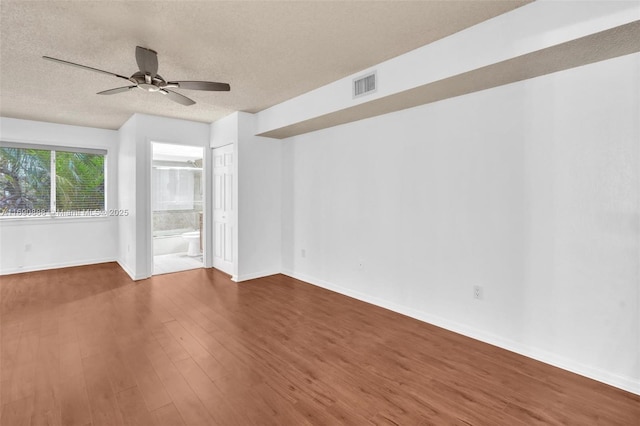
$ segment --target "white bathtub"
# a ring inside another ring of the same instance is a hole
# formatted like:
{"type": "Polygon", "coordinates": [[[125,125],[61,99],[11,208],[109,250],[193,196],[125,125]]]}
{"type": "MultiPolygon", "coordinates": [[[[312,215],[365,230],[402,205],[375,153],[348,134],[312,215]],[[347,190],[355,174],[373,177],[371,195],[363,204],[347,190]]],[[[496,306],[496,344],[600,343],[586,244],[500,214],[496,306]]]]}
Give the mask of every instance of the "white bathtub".
{"type": "Polygon", "coordinates": [[[160,255],[176,253],[186,253],[188,249],[188,242],[178,234],[179,235],[159,236],[154,236],[153,241],[153,255],[160,255]]]}

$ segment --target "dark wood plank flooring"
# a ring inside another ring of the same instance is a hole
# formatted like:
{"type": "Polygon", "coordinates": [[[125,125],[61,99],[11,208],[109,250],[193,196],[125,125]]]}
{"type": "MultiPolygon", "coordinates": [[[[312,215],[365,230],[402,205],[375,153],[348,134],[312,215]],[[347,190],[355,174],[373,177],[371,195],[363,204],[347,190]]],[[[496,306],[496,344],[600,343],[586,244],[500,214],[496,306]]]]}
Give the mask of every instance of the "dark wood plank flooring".
{"type": "Polygon", "coordinates": [[[0,277],[0,400],[2,425],[171,425],[361,425],[365,424],[436,425],[604,424],[640,425],[640,397],[632,394],[368,304],[280,275],[237,284],[218,271],[200,269],[134,282],[114,263],[0,277]]]}

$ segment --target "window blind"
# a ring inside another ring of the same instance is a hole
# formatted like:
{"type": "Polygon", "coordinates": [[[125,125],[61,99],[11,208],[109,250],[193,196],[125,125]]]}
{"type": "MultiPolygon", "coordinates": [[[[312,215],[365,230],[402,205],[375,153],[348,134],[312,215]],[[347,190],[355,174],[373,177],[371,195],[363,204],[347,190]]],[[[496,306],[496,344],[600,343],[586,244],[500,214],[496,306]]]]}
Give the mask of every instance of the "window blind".
{"type": "Polygon", "coordinates": [[[57,213],[105,210],[105,166],[106,150],[63,147],[33,144],[23,144],[2,141],[0,145],[0,214],[15,216],[41,215],[45,213],[57,213]]]}

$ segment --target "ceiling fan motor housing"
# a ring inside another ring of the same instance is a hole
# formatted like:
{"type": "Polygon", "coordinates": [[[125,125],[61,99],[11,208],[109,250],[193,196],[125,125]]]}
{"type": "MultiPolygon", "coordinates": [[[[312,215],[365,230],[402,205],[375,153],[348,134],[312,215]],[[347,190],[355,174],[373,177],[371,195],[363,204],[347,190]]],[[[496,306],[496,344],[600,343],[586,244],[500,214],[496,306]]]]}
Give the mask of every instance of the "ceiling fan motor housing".
{"type": "Polygon", "coordinates": [[[138,71],[131,76],[129,79],[141,89],[150,92],[156,92],[167,86],[166,82],[161,76],[157,74],[152,78],[147,74],[138,71]]]}

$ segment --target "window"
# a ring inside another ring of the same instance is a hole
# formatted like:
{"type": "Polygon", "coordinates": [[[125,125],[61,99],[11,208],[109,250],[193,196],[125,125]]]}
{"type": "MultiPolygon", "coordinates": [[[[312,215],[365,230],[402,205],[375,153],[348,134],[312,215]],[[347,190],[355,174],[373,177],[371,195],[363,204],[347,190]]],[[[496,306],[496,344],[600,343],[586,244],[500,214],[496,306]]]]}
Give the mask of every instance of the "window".
{"type": "Polygon", "coordinates": [[[0,149],[0,216],[41,216],[45,215],[74,216],[94,215],[105,210],[105,161],[106,151],[17,144],[2,142],[0,149]]]}

